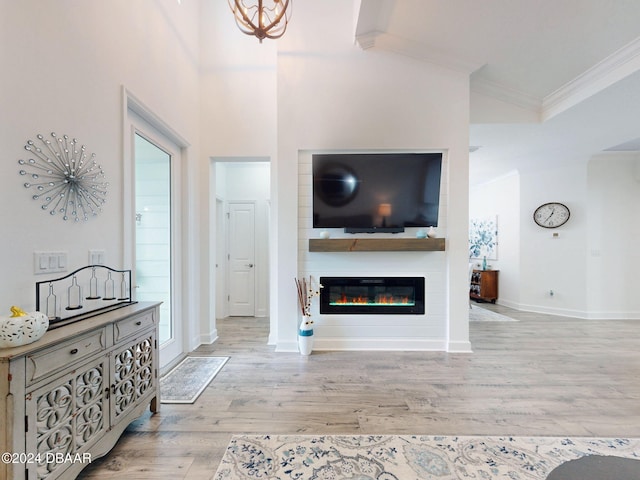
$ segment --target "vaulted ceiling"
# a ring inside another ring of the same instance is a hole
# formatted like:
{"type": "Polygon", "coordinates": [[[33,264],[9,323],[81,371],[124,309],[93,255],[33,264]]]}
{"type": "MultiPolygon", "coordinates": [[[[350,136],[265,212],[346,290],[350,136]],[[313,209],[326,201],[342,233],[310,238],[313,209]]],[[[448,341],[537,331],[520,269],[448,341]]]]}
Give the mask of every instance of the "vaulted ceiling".
{"type": "Polygon", "coordinates": [[[471,179],[480,182],[516,170],[524,171],[546,164],[553,165],[585,160],[607,149],[638,150],[640,131],[640,0],[361,0],[356,27],[356,40],[363,49],[380,49],[469,73],[472,94],[470,144],[471,179]]]}

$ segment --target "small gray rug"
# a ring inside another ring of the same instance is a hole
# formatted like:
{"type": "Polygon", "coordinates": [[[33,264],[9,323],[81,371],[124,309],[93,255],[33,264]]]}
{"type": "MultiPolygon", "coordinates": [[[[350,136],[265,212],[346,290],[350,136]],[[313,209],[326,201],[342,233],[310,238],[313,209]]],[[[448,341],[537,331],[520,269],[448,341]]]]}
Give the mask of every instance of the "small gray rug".
{"type": "Polygon", "coordinates": [[[508,322],[519,321],[516,319],[512,318],[472,304],[469,314],[469,321],[482,322],[490,321],[493,322],[508,322]]]}
{"type": "Polygon", "coordinates": [[[188,356],[169,372],[160,379],[161,403],[188,403],[194,403],[199,396],[222,368],[230,357],[200,356],[188,356]]]}

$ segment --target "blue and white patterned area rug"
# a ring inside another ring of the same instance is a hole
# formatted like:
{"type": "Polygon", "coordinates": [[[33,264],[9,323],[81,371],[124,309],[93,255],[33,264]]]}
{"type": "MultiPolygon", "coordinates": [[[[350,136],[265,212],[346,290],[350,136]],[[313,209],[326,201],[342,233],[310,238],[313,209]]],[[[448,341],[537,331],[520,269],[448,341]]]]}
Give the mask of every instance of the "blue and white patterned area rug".
{"type": "Polygon", "coordinates": [[[503,479],[518,480],[545,479],[554,468],[568,461],[588,455],[604,455],[640,459],[640,439],[541,437],[426,436],[396,436],[390,435],[372,436],[340,436],[336,435],[318,436],[259,436],[237,435],[232,438],[213,480],[292,480],[423,480],[427,479],[450,480],[466,479],[483,480],[503,479]]]}
{"type": "Polygon", "coordinates": [[[160,392],[161,403],[194,403],[199,396],[223,367],[230,357],[202,356],[188,356],[168,373],[160,379],[160,392]]]}

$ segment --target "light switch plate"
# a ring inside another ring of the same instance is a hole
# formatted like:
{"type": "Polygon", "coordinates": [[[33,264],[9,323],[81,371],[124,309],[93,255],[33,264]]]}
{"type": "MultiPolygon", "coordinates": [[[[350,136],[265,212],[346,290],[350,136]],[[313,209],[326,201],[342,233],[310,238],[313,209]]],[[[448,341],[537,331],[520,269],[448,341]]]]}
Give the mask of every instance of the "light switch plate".
{"type": "Polygon", "coordinates": [[[105,260],[106,254],[105,250],[89,250],[89,265],[105,265],[105,260]]]}
{"type": "Polygon", "coordinates": [[[34,274],[46,274],[63,272],[67,271],[68,256],[68,252],[62,252],[36,251],[34,254],[34,274]]]}

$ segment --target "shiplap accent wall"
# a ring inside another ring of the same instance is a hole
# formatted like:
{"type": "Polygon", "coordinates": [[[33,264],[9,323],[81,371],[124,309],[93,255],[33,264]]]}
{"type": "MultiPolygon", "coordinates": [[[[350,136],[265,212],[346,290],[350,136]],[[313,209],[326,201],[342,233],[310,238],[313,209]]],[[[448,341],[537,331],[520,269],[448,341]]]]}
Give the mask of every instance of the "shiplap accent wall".
{"type": "MultiPolygon", "coordinates": [[[[425,315],[318,315],[318,300],[314,301],[313,309],[315,340],[314,349],[345,349],[349,350],[366,349],[395,350],[446,350],[447,335],[446,252],[357,252],[329,253],[308,251],[308,239],[319,238],[321,229],[313,229],[312,224],[312,151],[301,151],[299,155],[298,178],[299,207],[298,214],[298,260],[300,276],[312,275],[317,279],[323,276],[424,276],[426,292],[425,301],[426,311],[425,315]]],[[[438,236],[446,237],[448,164],[445,153],[443,160],[438,236]]],[[[418,228],[408,228],[404,234],[373,234],[382,237],[415,237],[418,228]]],[[[333,238],[353,238],[355,235],[345,234],[342,229],[327,229],[333,238]]],[[[371,234],[357,234],[366,239],[371,234]]]]}

